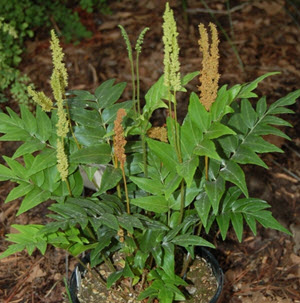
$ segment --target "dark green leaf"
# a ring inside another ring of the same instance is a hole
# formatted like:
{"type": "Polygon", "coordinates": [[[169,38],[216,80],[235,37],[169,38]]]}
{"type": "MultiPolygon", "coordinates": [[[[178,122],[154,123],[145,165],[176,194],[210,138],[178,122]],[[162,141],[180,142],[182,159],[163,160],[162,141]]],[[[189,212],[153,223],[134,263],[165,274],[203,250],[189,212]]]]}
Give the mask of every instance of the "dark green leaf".
{"type": "Polygon", "coordinates": [[[274,110],[279,107],[292,105],[293,104],[297,101],[296,100],[300,95],[300,89],[299,89],[295,91],[290,93],[287,95],[281,98],[275,102],[271,104],[267,112],[269,114],[274,114],[274,110]]]}
{"type": "Polygon", "coordinates": [[[204,246],[214,248],[214,245],[202,238],[198,236],[192,235],[178,235],[180,236],[176,236],[171,242],[177,245],[186,247],[187,246],[193,245],[198,246],[204,246]]]}
{"type": "Polygon", "coordinates": [[[207,226],[208,218],[210,212],[211,206],[211,204],[208,196],[206,192],[202,192],[199,196],[195,202],[195,207],[200,218],[203,224],[204,228],[208,227],[207,226]]]}
{"type": "Polygon", "coordinates": [[[74,129],[74,134],[79,143],[86,146],[91,146],[96,144],[103,143],[104,139],[105,138],[103,138],[106,133],[105,129],[103,127],[99,127],[95,128],[86,126],[75,126],[74,129]]]}
{"type": "Polygon", "coordinates": [[[243,218],[242,214],[233,212],[233,213],[230,214],[231,221],[236,234],[239,241],[240,242],[242,241],[243,227],[243,218]]]}
{"type": "Polygon", "coordinates": [[[267,105],[266,98],[265,96],[261,98],[260,98],[258,102],[257,101],[256,110],[257,114],[260,119],[265,113],[267,109],[267,105]]]}
{"type": "Polygon", "coordinates": [[[131,176],[130,179],[133,183],[134,183],[141,189],[145,191],[154,195],[161,195],[163,191],[163,184],[159,181],[161,180],[156,180],[145,178],[131,176]]]}
{"type": "Polygon", "coordinates": [[[109,80],[100,85],[96,90],[95,93],[97,100],[98,105],[100,109],[106,108],[112,105],[119,99],[123,92],[126,86],[126,83],[124,82],[113,85],[113,81],[109,80]]]}
{"type": "Polygon", "coordinates": [[[244,141],[243,145],[248,148],[255,152],[260,153],[279,152],[283,152],[282,150],[273,144],[270,143],[262,138],[258,136],[254,136],[251,135],[247,136],[245,141],[244,141]]]}
{"type": "Polygon", "coordinates": [[[76,109],[72,109],[70,110],[71,118],[75,123],[86,126],[95,128],[102,127],[101,118],[98,112],[94,110],[90,110],[82,109],[80,110],[76,109]]]}
{"type": "Polygon", "coordinates": [[[244,122],[247,126],[247,127],[251,129],[255,124],[257,120],[257,115],[251,104],[248,99],[243,99],[241,102],[241,115],[244,122]]]}
{"type": "Polygon", "coordinates": [[[118,103],[113,105],[110,107],[103,110],[102,115],[103,123],[106,124],[110,124],[114,122],[116,118],[117,112],[120,108],[122,108],[127,111],[131,109],[133,105],[133,102],[131,101],[126,101],[124,102],[118,103]]]}
{"type": "Polygon", "coordinates": [[[100,187],[96,195],[99,195],[116,186],[122,178],[122,173],[120,169],[119,168],[115,168],[109,165],[107,165],[103,173],[101,180],[100,187]]]}
{"type": "Polygon", "coordinates": [[[256,97],[258,96],[254,93],[252,91],[257,88],[259,82],[260,82],[267,77],[274,75],[279,74],[278,72],[270,72],[259,77],[255,80],[250,83],[243,85],[241,90],[239,94],[238,93],[238,98],[251,98],[256,97]]]}
{"type": "Polygon", "coordinates": [[[235,154],[233,155],[232,160],[238,163],[243,164],[253,164],[261,166],[265,168],[269,168],[268,167],[259,157],[254,151],[247,147],[243,145],[240,145],[235,154]]]}
{"type": "Polygon", "coordinates": [[[133,199],[130,202],[130,203],[148,211],[152,211],[157,213],[161,213],[166,212],[169,210],[169,205],[167,200],[162,196],[146,196],[148,197],[144,197],[133,199]]]}
{"type": "Polygon", "coordinates": [[[223,178],[222,177],[218,177],[217,180],[211,181],[206,181],[205,184],[205,190],[208,196],[213,209],[214,214],[217,214],[218,212],[220,201],[222,197],[225,190],[225,182],[223,178]]]}
{"type": "Polygon", "coordinates": [[[90,164],[88,163],[97,164],[106,164],[110,162],[111,158],[111,147],[107,144],[95,144],[95,145],[84,148],[81,149],[76,151],[70,155],[70,162],[77,163],[90,164]]]}
{"type": "Polygon", "coordinates": [[[226,180],[238,186],[242,191],[245,195],[247,198],[248,196],[248,192],[244,173],[240,166],[234,162],[230,160],[225,162],[225,166],[221,169],[220,174],[220,176],[224,178],[226,180]]]}

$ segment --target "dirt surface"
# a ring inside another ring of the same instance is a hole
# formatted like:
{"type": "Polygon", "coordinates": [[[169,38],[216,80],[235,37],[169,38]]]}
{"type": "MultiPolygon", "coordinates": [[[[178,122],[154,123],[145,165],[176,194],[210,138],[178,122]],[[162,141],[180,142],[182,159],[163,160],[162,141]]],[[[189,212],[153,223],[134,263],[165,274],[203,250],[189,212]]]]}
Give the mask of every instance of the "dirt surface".
{"type": "MultiPolygon", "coordinates": [[[[218,235],[211,239],[217,246],[215,254],[224,270],[226,277],[223,302],[237,303],[266,302],[277,302],[281,303],[300,302],[300,250],[300,180],[300,118],[300,101],[292,107],[296,114],[285,117],[295,127],[291,129],[282,129],[293,139],[290,141],[269,137],[270,141],[283,149],[286,153],[262,156],[269,166],[269,170],[249,166],[245,168],[251,195],[266,200],[271,204],[274,215],[282,224],[293,232],[294,237],[258,227],[258,234],[255,238],[246,227],[243,244],[239,244],[232,230],[224,243],[218,235]]],[[[169,2],[175,13],[179,31],[180,57],[182,74],[200,69],[201,61],[197,45],[199,23],[218,22],[231,38],[230,43],[220,31],[220,70],[221,74],[220,85],[227,83],[231,85],[253,80],[264,73],[272,71],[281,71],[280,75],[265,79],[259,86],[258,95],[267,94],[269,103],[300,87],[300,38],[299,13],[300,9],[298,1],[286,0],[254,1],[230,1],[229,15],[225,0],[206,1],[215,14],[213,18],[200,0],[189,0],[187,9],[183,11],[181,0],[169,2]],[[241,62],[237,58],[232,43],[238,52],[241,62]]],[[[117,82],[125,81],[129,84],[123,96],[124,100],[131,97],[130,65],[126,57],[126,49],[117,25],[122,23],[133,42],[144,27],[149,26],[150,30],[146,35],[142,54],[140,58],[140,70],[142,95],[163,72],[163,45],[161,39],[162,31],[161,27],[165,1],[157,0],[148,1],[144,0],[132,1],[111,1],[112,15],[107,16],[96,13],[90,14],[79,11],[82,21],[94,34],[91,39],[82,41],[78,46],[63,44],[70,78],[69,89],[83,89],[92,91],[103,81],[115,77],[117,82]]],[[[51,249],[43,256],[36,252],[30,258],[24,252],[0,261],[0,302],[27,302],[38,303],[63,302],[64,290],[63,278],[66,274],[65,265],[65,254],[59,250],[51,249]]],[[[21,65],[22,71],[28,74],[37,87],[50,95],[49,78],[51,74],[51,58],[49,48],[49,34],[41,31],[33,41],[27,41],[27,50],[21,65]]],[[[4,235],[13,231],[10,224],[17,223],[21,224],[46,222],[46,204],[38,206],[27,213],[16,217],[19,201],[2,204],[14,184],[1,182],[0,187],[0,251],[4,251],[8,244],[4,240],[4,235]]],[[[0,142],[1,154],[11,155],[17,146],[13,142],[0,142]]],[[[179,112],[182,116],[187,106],[187,100],[181,99],[179,112]]],[[[74,269],[75,260],[69,257],[69,270],[74,269]]],[[[197,80],[190,85],[189,89],[197,91],[197,80]]],[[[11,106],[17,108],[12,101],[11,106]]]]}

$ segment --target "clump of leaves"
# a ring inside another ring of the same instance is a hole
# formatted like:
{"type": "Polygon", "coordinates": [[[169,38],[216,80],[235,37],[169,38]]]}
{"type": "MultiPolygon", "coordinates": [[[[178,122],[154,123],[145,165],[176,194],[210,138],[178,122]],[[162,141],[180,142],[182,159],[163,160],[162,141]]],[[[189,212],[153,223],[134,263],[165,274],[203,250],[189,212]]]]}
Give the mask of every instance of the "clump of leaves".
{"type": "MultiPolygon", "coordinates": [[[[44,254],[48,244],[68,250],[74,256],[89,250],[91,267],[106,262],[112,272],[106,282],[108,287],[114,287],[115,283],[130,278],[132,289],[140,281],[144,287],[138,296],[139,300],[156,298],[162,303],[186,299],[181,289],[188,284],[183,278],[184,274],[176,272],[175,255],[179,248],[194,258],[196,246],[215,247],[206,238],[207,234],[214,233],[213,224],[218,228],[224,241],[231,223],[239,241],[241,241],[245,222],[256,235],[256,223],[290,234],[273,216],[266,201],[249,196],[245,175],[240,165],[251,164],[268,168],[258,154],[283,151],[264,139],[263,135],[272,134],[289,139],[287,135],[274,126],[292,126],[277,115],[294,112],[287,107],[293,104],[300,95],[300,90],[292,92],[268,106],[265,97],[259,98],[254,108],[251,103],[258,97],[254,92],[260,81],[277,73],[268,73],[250,83],[218,88],[217,53],[217,37],[214,25],[210,25],[212,36],[211,46],[207,38],[208,33],[204,26],[200,26],[200,51],[206,52],[202,70],[190,73],[182,77],[178,57],[177,29],[172,10],[167,3],[164,18],[165,72],[145,95],[145,106],[141,108],[139,102],[139,85],[135,85],[132,101],[118,102],[127,83],[115,83],[115,79],[106,80],[93,93],[81,90],[66,91],[67,81],[61,52],[56,36],[52,33],[52,47],[54,66],[51,82],[55,102],[41,93],[28,89],[38,103],[35,116],[22,104],[20,117],[8,107],[6,113],[0,113],[0,130],[3,134],[1,141],[23,141],[12,157],[2,156],[8,165],[0,165],[0,181],[10,180],[18,184],[9,194],[5,202],[23,197],[17,216],[50,199],[56,201],[49,207],[51,222],[45,225],[13,225],[20,233],[7,235],[9,241],[14,242],[0,257],[1,259],[26,248],[30,255],[36,247],[44,254]],[[177,120],[177,95],[178,91],[186,93],[188,111],[181,125],[177,120]],[[153,130],[150,120],[153,112],[161,107],[167,109],[169,114],[164,125],[153,130]],[[200,97],[194,92],[188,93],[185,86],[200,73],[200,97]],[[95,190],[90,196],[83,196],[85,180],[91,181],[95,190]],[[121,267],[113,263],[113,256],[117,253],[122,256],[121,267]]],[[[131,52],[133,82],[138,83],[138,75],[135,71],[132,50],[129,46],[130,42],[126,39],[127,47],[131,52]]],[[[187,269],[190,258],[186,258],[182,267],[187,269]]],[[[140,55],[141,45],[139,41],[136,56],[140,55]]],[[[142,41],[144,30],[138,40],[142,41]]]]}

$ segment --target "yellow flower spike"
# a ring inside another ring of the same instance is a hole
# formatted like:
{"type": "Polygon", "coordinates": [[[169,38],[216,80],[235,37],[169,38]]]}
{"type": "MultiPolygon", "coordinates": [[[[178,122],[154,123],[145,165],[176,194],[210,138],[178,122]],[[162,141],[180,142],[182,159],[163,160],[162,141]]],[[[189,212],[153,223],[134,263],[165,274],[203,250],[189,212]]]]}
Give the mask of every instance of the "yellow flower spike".
{"type": "Polygon", "coordinates": [[[219,52],[218,47],[219,41],[217,31],[215,24],[210,23],[209,25],[211,32],[211,42],[209,45],[207,30],[202,23],[199,26],[200,39],[198,40],[199,48],[203,55],[202,64],[202,68],[199,79],[201,84],[198,88],[200,92],[200,101],[205,107],[209,111],[213,102],[214,102],[217,96],[218,87],[218,83],[220,76],[218,72],[219,60],[219,52]]]}
{"type": "Polygon", "coordinates": [[[173,90],[176,91],[180,90],[181,86],[180,75],[179,50],[177,39],[178,34],[173,12],[170,8],[167,1],[165,11],[163,17],[164,21],[163,26],[164,60],[164,84],[169,87],[173,90]]]}
{"type": "MultiPolygon", "coordinates": [[[[54,31],[55,30],[51,30],[51,36],[50,47],[52,51],[52,59],[55,71],[56,69],[59,73],[59,77],[61,84],[61,88],[65,89],[68,85],[68,76],[66,68],[64,63],[63,62],[64,54],[59,44],[59,40],[56,35],[54,31]]],[[[64,94],[64,90],[62,93],[64,94]]]]}
{"type": "Polygon", "coordinates": [[[51,84],[53,92],[54,98],[56,99],[57,103],[57,108],[58,122],[56,126],[57,128],[56,132],[59,137],[65,138],[69,130],[69,124],[68,122],[66,113],[64,109],[63,102],[63,97],[61,92],[60,87],[59,73],[55,70],[54,69],[51,79],[51,84]]]}
{"type": "Polygon", "coordinates": [[[66,181],[68,176],[68,162],[66,154],[65,154],[63,142],[62,140],[58,138],[57,141],[57,168],[60,174],[61,178],[62,181],[66,181]]]}
{"type": "Polygon", "coordinates": [[[37,104],[41,106],[42,110],[46,112],[49,112],[53,106],[53,104],[52,100],[45,95],[44,92],[37,92],[34,90],[29,86],[27,89],[28,93],[37,104]]]}

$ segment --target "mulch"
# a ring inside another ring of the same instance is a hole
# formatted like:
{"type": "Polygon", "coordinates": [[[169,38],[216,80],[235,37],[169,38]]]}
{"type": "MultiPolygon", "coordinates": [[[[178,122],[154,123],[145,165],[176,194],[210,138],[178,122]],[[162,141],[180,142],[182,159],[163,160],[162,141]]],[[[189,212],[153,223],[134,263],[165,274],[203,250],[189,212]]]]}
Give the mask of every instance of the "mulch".
{"type": "MultiPolygon", "coordinates": [[[[291,137],[291,141],[270,136],[269,141],[284,149],[285,153],[262,156],[270,169],[266,170],[251,166],[245,168],[251,196],[267,200],[271,204],[274,216],[293,233],[293,237],[274,231],[258,228],[256,238],[246,227],[243,238],[243,243],[239,243],[233,231],[229,233],[228,238],[223,243],[218,232],[212,240],[217,246],[215,253],[225,273],[224,303],[277,302],[281,303],[300,302],[300,205],[300,137],[300,106],[298,101],[292,108],[297,114],[284,117],[295,127],[282,129],[291,137]]],[[[198,23],[218,22],[229,36],[229,41],[220,31],[220,86],[226,83],[230,85],[250,81],[267,72],[280,71],[282,74],[265,79],[259,86],[257,90],[258,95],[268,95],[268,104],[300,87],[300,41],[299,8],[296,1],[275,0],[233,1],[218,0],[206,1],[213,12],[213,17],[203,1],[190,0],[188,1],[170,1],[170,6],[174,9],[179,33],[181,72],[185,74],[200,69],[201,63],[198,47],[198,23]],[[184,2],[189,3],[186,11],[181,7],[184,2]],[[230,3],[231,7],[227,7],[226,3],[230,3]]],[[[65,59],[69,73],[69,88],[92,91],[105,80],[115,78],[117,82],[127,81],[128,85],[122,98],[127,99],[131,98],[131,88],[130,65],[126,55],[126,48],[117,25],[121,24],[125,27],[133,44],[142,29],[147,26],[151,29],[146,35],[140,60],[141,94],[142,96],[163,72],[162,16],[166,1],[154,0],[145,0],[135,1],[111,1],[112,14],[88,13],[78,10],[81,20],[93,33],[93,38],[84,40],[76,46],[62,43],[65,53],[65,59]]],[[[35,251],[30,257],[24,252],[0,261],[0,301],[6,303],[18,302],[47,303],[62,302],[65,295],[63,279],[66,275],[66,258],[70,272],[77,262],[60,250],[51,248],[44,256],[35,251]]],[[[48,33],[44,31],[36,34],[35,38],[26,44],[27,49],[21,64],[21,70],[28,75],[39,90],[44,90],[46,94],[51,95],[49,83],[52,68],[48,33]]],[[[14,184],[6,182],[0,182],[0,251],[4,251],[8,245],[4,240],[4,235],[14,230],[12,224],[42,223],[46,220],[46,204],[40,205],[25,214],[15,217],[20,201],[14,201],[6,204],[2,203],[14,184]]],[[[17,146],[12,142],[0,142],[1,155],[11,155],[17,146]]],[[[188,102],[182,96],[179,106],[179,114],[184,115],[188,102]]],[[[189,85],[189,89],[197,92],[197,79],[189,85]]],[[[10,107],[17,108],[11,100],[10,107]]]]}

